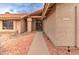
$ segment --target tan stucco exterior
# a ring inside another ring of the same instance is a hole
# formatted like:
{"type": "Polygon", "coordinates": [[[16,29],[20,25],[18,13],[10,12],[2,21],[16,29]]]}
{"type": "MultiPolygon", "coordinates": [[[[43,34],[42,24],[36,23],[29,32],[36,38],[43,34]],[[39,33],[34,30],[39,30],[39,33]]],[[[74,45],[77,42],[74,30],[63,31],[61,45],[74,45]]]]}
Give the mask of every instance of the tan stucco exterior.
{"type": "Polygon", "coordinates": [[[3,27],[2,21],[0,21],[0,32],[1,34],[0,35],[5,36],[6,36],[5,33],[9,35],[13,35],[20,34],[26,31],[26,26],[27,28],[25,20],[23,19],[19,21],[14,20],[13,23],[13,29],[5,29],[1,28],[3,27]],[[3,33],[3,34],[2,35],[2,33],[3,33]]]}
{"type": "MultiPolygon", "coordinates": [[[[27,28],[27,24],[26,26],[27,22],[23,19],[20,21],[21,27],[21,33],[25,32],[27,28]]],[[[26,20],[27,20],[27,19],[26,18],[26,20]]]]}
{"type": "Polygon", "coordinates": [[[32,18],[28,17],[27,20],[27,32],[31,32],[32,30],[32,18]]]}
{"type": "Polygon", "coordinates": [[[15,21],[15,26],[14,26],[16,34],[20,33],[19,34],[22,32],[21,31],[21,21],[15,21]]]}
{"type": "Polygon", "coordinates": [[[74,4],[76,3],[72,4],[74,3],[70,4],[72,3],[67,4],[69,3],[66,4],[62,3],[63,4],[59,3],[61,4],[57,4],[53,7],[55,8],[52,8],[52,10],[51,15],[46,18],[43,22],[44,25],[43,26],[44,31],[49,37],[52,42],[57,46],[75,46],[79,47],[79,25],[78,27],[79,23],[79,19],[78,21],[79,17],[78,18],[79,14],[79,4],[74,4]]]}
{"type": "Polygon", "coordinates": [[[75,5],[73,4],[57,4],[56,7],[56,40],[55,38],[56,42],[56,45],[59,46],[75,46],[75,5]]]}
{"type": "Polygon", "coordinates": [[[77,39],[77,42],[76,40],[77,46],[78,48],[79,46],[79,4],[77,4],[77,18],[76,22],[77,20],[76,24],[77,26],[76,25],[77,28],[77,32],[76,30],[77,33],[77,37],[76,35],[77,39]]]}
{"type": "Polygon", "coordinates": [[[55,39],[56,27],[56,9],[54,5],[54,7],[51,13],[52,13],[50,16],[45,19],[44,18],[43,25],[43,30],[51,40],[55,45],[55,39]],[[53,11],[54,11],[54,12],[53,13],[53,11]]]}

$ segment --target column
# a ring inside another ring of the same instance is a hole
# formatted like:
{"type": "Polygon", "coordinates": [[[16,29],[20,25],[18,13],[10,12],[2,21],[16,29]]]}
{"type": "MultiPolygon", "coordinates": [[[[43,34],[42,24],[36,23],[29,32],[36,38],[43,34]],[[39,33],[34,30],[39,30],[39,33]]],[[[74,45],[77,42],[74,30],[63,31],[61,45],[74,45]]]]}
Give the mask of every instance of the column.
{"type": "Polygon", "coordinates": [[[28,17],[30,18],[27,18],[27,32],[31,32],[32,30],[32,18],[28,17]]]}

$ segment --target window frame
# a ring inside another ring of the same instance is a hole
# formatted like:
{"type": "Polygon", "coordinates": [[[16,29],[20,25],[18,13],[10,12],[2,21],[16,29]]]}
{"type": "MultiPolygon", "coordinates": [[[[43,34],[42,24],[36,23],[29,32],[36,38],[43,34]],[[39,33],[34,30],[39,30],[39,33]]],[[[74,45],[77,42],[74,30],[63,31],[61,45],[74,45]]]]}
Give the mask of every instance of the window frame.
{"type": "Polygon", "coordinates": [[[14,28],[14,24],[13,20],[2,20],[2,29],[5,30],[13,30],[14,28]],[[10,25],[6,25],[8,26],[12,26],[12,28],[6,28],[8,27],[4,28],[5,26],[4,27],[4,22],[6,22],[7,21],[11,21],[13,23],[10,25]]]}

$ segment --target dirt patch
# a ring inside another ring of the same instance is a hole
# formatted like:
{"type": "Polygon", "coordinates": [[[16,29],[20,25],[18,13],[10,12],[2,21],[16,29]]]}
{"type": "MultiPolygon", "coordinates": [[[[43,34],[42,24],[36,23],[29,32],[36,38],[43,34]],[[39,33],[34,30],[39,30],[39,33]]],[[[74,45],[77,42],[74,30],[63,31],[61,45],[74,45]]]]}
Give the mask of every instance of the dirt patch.
{"type": "Polygon", "coordinates": [[[1,54],[6,55],[26,55],[30,46],[35,34],[35,32],[31,33],[27,34],[29,35],[24,35],[24,36],[18,39],[14,39],[8,40],[7,41],[1,48],[1,50],[0,48],[1,54]]]}

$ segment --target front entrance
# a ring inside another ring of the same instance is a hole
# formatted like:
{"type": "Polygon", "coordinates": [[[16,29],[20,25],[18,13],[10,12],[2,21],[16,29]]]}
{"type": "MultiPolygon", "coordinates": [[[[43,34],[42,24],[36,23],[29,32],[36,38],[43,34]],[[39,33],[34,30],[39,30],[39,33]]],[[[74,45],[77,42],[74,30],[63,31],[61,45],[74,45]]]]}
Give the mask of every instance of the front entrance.
{"type": "Polygon", "coordinates": [[[42,31],[43,30],[42,26],[43,28],[42,20],[36,20],[36,31],[42,31]]]}

